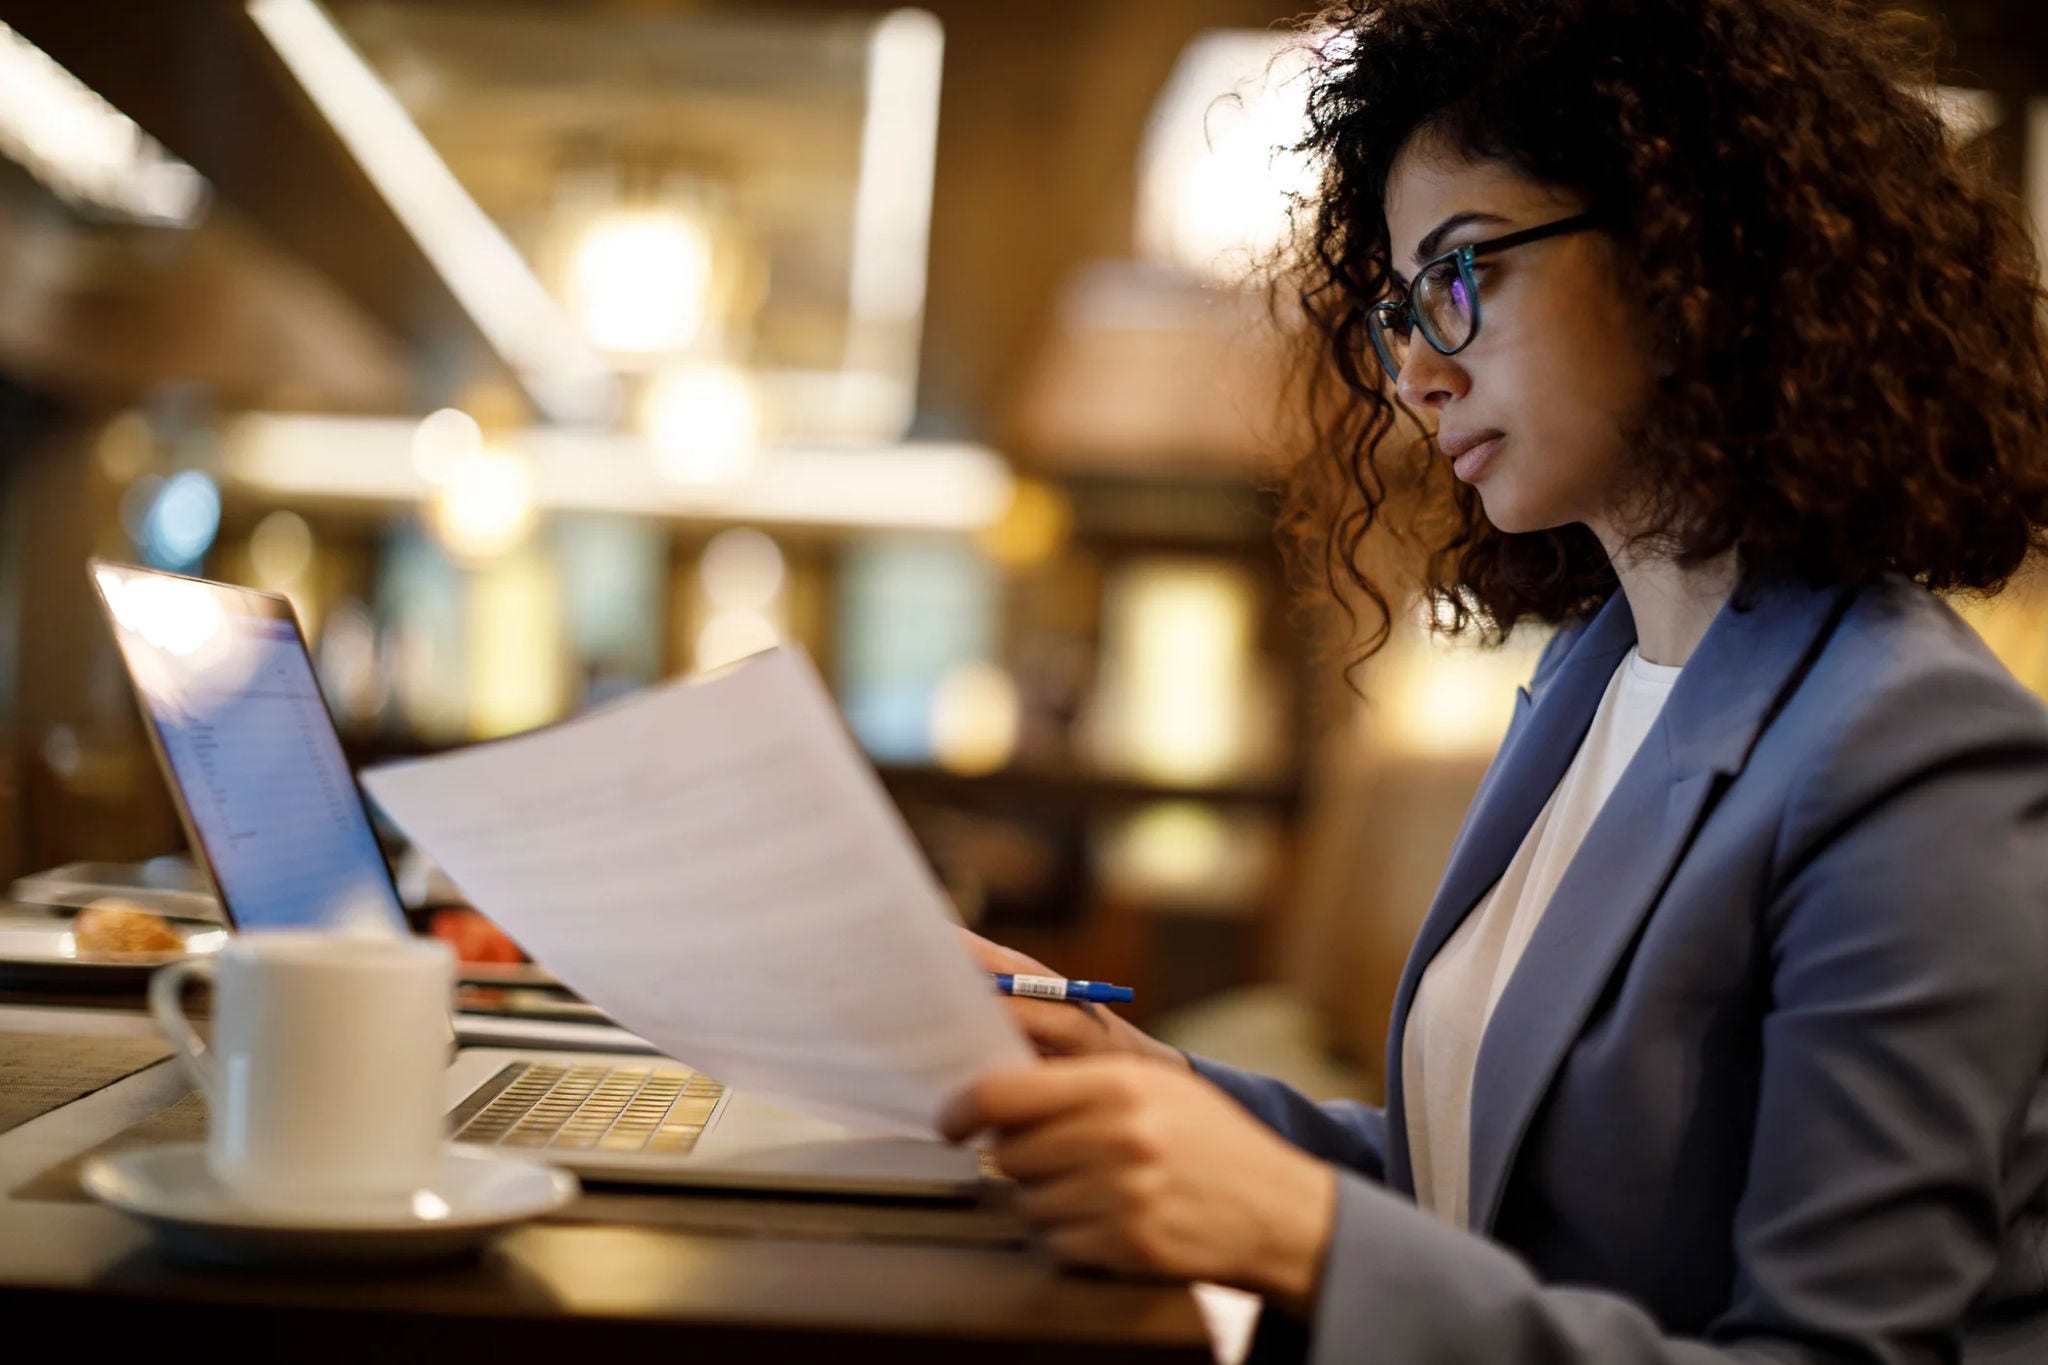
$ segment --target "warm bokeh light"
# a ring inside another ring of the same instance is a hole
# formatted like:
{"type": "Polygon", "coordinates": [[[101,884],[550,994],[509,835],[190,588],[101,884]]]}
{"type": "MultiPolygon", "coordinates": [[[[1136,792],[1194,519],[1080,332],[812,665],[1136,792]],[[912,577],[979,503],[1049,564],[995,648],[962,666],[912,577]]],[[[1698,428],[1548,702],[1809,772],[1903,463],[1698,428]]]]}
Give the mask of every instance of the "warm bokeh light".
{"type": "Polygon", "coordinates": [[[1196,560],[1135,560],[1112,581],[1106,610],[1103,694],[1094,729],[1100,758],[1109,767],[1165,783],[1193,785],[1229,777],[1242,759],[1249,686],[1253,591],[1245,576],[1229,564],[1196,560]]]}
{"type": "Polygon", "coordinates": [[[494,349],[519,374],[524,387],[549,417],[564,421],[603,420],[616,408],[616,378],[495,221],[477,204],[393,94],[316,0],[248,0],[247,13],[494,349]]]}
{"type": "Polygon", "coordinates": [[[1374,666],[1367,684],[1375,703],[1361,720],[1377,741],[1396,751],[1442,757],[1480,757],[1496,748],[1511,714],[1517,687],[1527,679],[1546,632],[1534,629],[1519,630],[1508,645],[1493,649],[1428,633],[1428,609],[1419,607],[1374,666]]]}
{"type": "Polygon", "coordinates": [[[753,528],[735,528],[718,533],[706,546],[699,562],[699,582],[704,599],[715,611],[758,611],[775,602],[783,590],[786,572],[784,557],[772,537],[753,528]]]}
{"type": "Polygon", "coordinates": [[[598,218],[587,228],[572,255],[566,284],[571,310],[591,341],[603,350],[634,355],[668,355],[684,351],[705,328],[711,295],[714,257],[709,237],[694,219],[671,209],[618,210],[598,218]]]}
{"type": "Polygon", "coordinates": [[[961,665],[941,678],[934,696],[931,721],[933,758],[941,767],[967,776],[994,772],[1007,764],[1015,754],[1020,728],[1020,704],[1016,686],[1004,669],[990,663],[961,665]]]}
{"type": "Polygon", "coordinates": [[[155,438],[147,419],[139,412],[130,411],[116,415],[102,427],[95,445],[95,454],[100,471],[113,485],[125,485],[145,472],[155,456],[155,438]]]}
{"type": "Polygon", "coordinates": [[[485,738],[519,732],[557,719],[566,703],[560,585],[552,561],[536,551],[504,556],[468,576],[466,605],[469,670],[468,718],[470,734],[485,738]]]}
{"type": "Polygon", "coordinates": [[[1215,875],[1223,859],[1227,839],[1222,819],[1212,808],[1195,802],[1155,802],[1130,815],[1117,829],[1105,853],[1112,870],[1126,885],[1140,885],[1152,894],[1185,892],[1215,875]]]}
{"type": "Polygon", "coordinates": [[[657,376],[650,385],[642,409],[643,428],[650,443],[656,468],[667,478],[686,484],[722,484],[738,480],[751,468],[760,440],[760,409],[755,389],[743,374],[726,366],[692,366],[675,367],[657,376]]]}
{"type": "Polygon", "coordinates": [[[1315,170],[1306,155],[1286,150],[1304,136],[1310,53],[1295,34],[1254,31],[1213,31],[1190,41],[1154,106],[1141,154],[1137,219],[1138,246],[1145,255],[1223,282],[1240,280],[1285,241],[1290,230],[1289,197],[1314,192],[1315,170]]]}
{"type": "Polygon", "coordinates": [[[519,545],[531,531],[538,516],[532,471],[525,460],[505,452],[482,448],[468,454],[453,466],[445,483],[437,489],[429,509],[430,524],[451,553],[466,560],[482,560],[503,554],[519,545]]]}
{"type": "Polygon", "coordinates": [[[1010,499],[1001,517],[982,532],[978,542],[992,560],[1011,569],[1025,569],[1044,563],[1064,547],[1072,534],[1073,514],[1070,500],[1060,489],[1039,479],[1017,479],[1010,499]]]}
{"type": "Polygon", "coordinates": [[[1241,912],[1266,879],[1277,851],[1275,832],[1268,817],[1241,813],[1227,814],[1212,805],[1190,801],[1163,801],[1146,804],[1109,825],[1100,843],[1104,884],[1117,895],[1142,903],[1168,903],[1176,909],[1220,913],[1241,912]]]}
{"type": "Polygon", "coordinates": [[[422,419],[412,436],[411,451],[414,468],[422,479],[432,484],[445,484],[459,463],[482,449],[484,442],[481,427],[468,413],[456,408],[442,408],[422,419]]]}
{"type": "Polygon", "coordinates": [[[760,611],[736,610],[716,613],[704,622],[695,639],[694,666],[701,671],[719,668],[776,645],[783,637],[781,629],[775,620],[760,611]]]}
{"type": "Polygon", "coordinates": [[[268,514],[260,520],[249,537],[248,554],[258,585],[276,591],[288,591],[297,585],[313,562],[314,538],[310,527],[303,517],[289,510],[279,509],[268,514]]]}
{"type": "Polygon", "coordinates": [[[698,671],[719,668],[779,643],[786,636],[786,563],[774,539],[753,528],[731,528],[713,537],[698,560],[696,580],[696,622],[691,662],[698,671]]]}

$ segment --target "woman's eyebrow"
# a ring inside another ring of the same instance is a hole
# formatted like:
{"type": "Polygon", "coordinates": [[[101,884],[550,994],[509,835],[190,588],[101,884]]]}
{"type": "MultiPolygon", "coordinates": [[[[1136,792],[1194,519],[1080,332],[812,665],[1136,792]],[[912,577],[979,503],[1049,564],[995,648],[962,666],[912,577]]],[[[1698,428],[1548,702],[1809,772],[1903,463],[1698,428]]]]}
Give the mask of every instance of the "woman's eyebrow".
{"type": "MultiPolygon", "coordinates": [[[[1475,211],[1462,211],[1446,218],[1422,238],[1412,258],[1418,266],[1440,255],[1444,238],[1459,228],[1476,224],[1507,225],[1511,221],[1497,214],[1475,211]]],[[[1410,287],[1406,276],[1395,268],[1390,273],[1396,285],[1405,293],[1410,287]]]]}

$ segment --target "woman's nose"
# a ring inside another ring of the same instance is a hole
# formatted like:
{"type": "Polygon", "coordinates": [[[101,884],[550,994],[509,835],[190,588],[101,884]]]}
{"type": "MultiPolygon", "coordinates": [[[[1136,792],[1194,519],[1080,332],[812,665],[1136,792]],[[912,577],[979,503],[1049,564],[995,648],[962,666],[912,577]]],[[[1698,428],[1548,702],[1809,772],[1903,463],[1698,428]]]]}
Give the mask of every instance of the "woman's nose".
{"type": "Polygon", "coordinates": [[[1444,356],[1417,336],[1401,369],[1395,388],[1401,399],[1412,407],[1438,409],[1455,397],[1462,397],[1468,387],[1468,376],[1452,357],[1444,356]]]}

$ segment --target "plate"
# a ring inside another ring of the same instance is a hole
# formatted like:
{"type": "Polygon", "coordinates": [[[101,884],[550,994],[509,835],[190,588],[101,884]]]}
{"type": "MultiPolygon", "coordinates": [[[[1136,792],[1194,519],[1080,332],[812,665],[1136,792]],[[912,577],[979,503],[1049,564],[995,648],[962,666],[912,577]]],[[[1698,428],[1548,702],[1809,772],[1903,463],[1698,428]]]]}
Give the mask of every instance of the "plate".
{"type": "MultiPolygon", "coordinates": [[[[227,941],[229,930],[182,921],[177,926],[187,942],[185,952],[121,954],[79,952],[68,919],[19,915],[0,917],[0,989],[33,990],[144,990],[154,969],[185,956],[215,952],[227,941]]],[[[535,963],[503,964],[456,963],[457,979],[465,983],[489,986],[547,987],[556,984],[552,973],[535,963]]]]}
{"type": "Polygon", "coordinates": [[[89,1158],[79,1180],[91,1196],[148,1224],[168,1253],[186,1260],[245,1269],[354,1266],[450,1258],[469,1252],[504,1229],[567,1206],[581,1191],[574,1175],[538,1162],[487,1149],[449,1146],[434,1180],[405,1199],[296,1210],[250,1205],[222,1184],[208,1169],[203,1143],[172,1143],[89,1158]]]}
{"type": "Polygon", "coordinates": [[[208,927],[180,926],[186,940],[186,952],[119,954],[79,952],[68,920],[22,917],[0,920],[0,989],[143,989],[154,969],[188,955],[215,952],[227,941],[227,930],[208,927]]]}

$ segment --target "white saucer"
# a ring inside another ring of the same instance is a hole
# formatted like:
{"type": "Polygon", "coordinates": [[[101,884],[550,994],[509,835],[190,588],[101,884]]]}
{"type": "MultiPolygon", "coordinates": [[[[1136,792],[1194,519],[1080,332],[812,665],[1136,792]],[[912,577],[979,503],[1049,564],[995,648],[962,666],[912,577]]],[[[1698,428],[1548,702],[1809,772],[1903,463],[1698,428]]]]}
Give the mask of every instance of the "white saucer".
{"type": "Polygon", "coordinates": [[[449,1147],[436,1178],[405,1201],[286,1211],[248,1204],[225,1188],[208,1169],[202,1143],[174,1143],[89,1158],[79,1182],[91,1196],[150,1225],[170,1252],[190,1259],[239,1267],[342,1265],[447,1257],[472,1249],[499,1230],[566,1206],[581,1187],[571,1174],[540,1163],[473,1147],[449,1147]]]}

